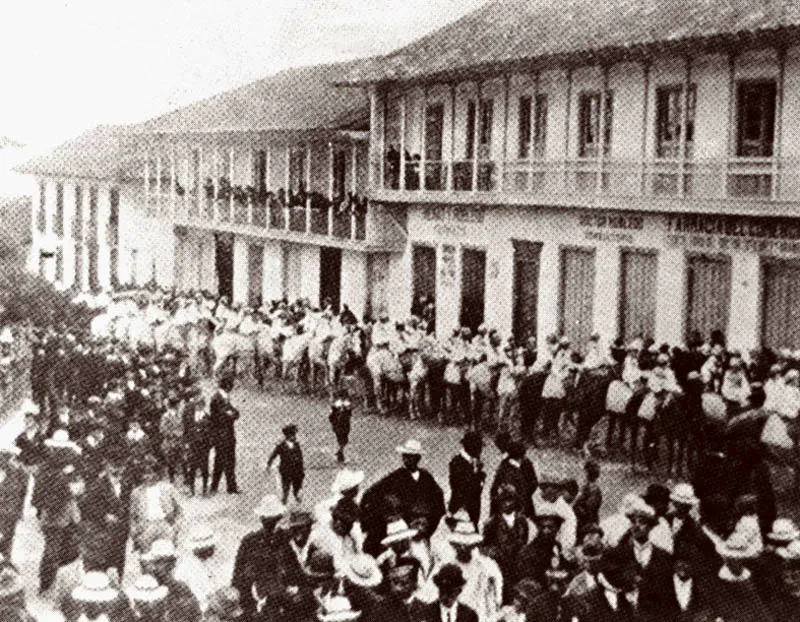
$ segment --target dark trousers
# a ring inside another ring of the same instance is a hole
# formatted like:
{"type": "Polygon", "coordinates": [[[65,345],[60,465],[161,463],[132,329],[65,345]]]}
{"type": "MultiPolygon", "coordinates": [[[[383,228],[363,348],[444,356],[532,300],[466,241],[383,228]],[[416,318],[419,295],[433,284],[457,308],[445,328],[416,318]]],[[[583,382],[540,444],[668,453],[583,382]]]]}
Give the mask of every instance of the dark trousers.
{"type": "Polygon", "coordinates": [[[288,475],[290,474],[280,474],[280,476],[282,487],[282,502],[285,506],[288,500],[289,494],[292,493],[297,501],[298,501],[304,478],[303,474],[288,475]]]}
{"type": "Polygon", "coordinates": [[[227,490],[228,493],[233,494],[238,492],[235,473],[236,455],[235,443],[226,443],[215,446],[215,454],[211,487],[211,493],[217,492],[222,475],[225,475],[227,490]]]}
{"type": "Polygon", "coordinates": [[[77,525],[70,525],[66,527],[43,527],[44,543],[44,549],[39,570],[40,591],[46,591],[53,585],[59,568],[68,564],[77,559],[79,553],[77,539],[77,525]]]}
{"type": "Polygon", "coordinates": [[[191,494],[195,493],[195,481],[198,473],[200,474],[203,494],[207,492],[208,488],[209,470],[209,462],[210,446],[202,446],[200,447],[192,447],[190,451],[186,476],[186,483],[189,487],[191,494]]]}
{"type": "Polygon", "coordinates": [[[10,561],[13,547],[13,543],[17,525],[17,520],[10,518],[2,518],[0,521],[0,552],[6,561],[10,561]]]}

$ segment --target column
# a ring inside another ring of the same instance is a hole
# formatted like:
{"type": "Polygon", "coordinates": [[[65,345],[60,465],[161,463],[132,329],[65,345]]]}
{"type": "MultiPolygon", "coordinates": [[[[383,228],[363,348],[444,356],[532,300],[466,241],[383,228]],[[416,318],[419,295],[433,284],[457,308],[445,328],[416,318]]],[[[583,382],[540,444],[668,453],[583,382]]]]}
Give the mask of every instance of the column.
{"type": "Polygon", "coordinates": [[[27,268],[29,272],[36,273],[38,269],[39,253],[39,241],[40,235],[38,229],[38,214],[41,200],[39,179],[35,179],[34,188],[32,195],[30,220],[31,244],[28,254],[27,261],[27,268]]]}
{"type": "Polygon", "coordinates": [[[265,303],[281,299],[285,294],[283,287],[285,270],[283,245],[280,241],[263,239],[264,249],[263,272],[262,297],[265,303]]]}
{"type": "Polygon", "coordinates": [[[333,204],[334,194],[334,147],[332,142],[328,142],[328,149],[329,176],[328,183],[328,199],[330,203],[327,212],[327,233],[329,237],[333,234],[333,216],[334,208],[333,204]]]}
{"type": "Polygon", "coordinates": [[[319,305],[320,281],[320,249],[318,246],[306,245],[298,246],[300,253],[301,281],[300,293],[301,297],[308,299],[312,305],[319,305]]]}
{"type": "Polygon", "coordinates": [[[479,154],[479,145],[482,110],[481,100],[482,98],[482,82],[477,80],[476,87],[475,123],[473,130],[473,144],[472,163],[472,193],[476,193],[478,189],[479,167],[480,163],[479,154]]]}
{"type": "Polygon", "coordinates": [[[346,304],[358,319],[362,317],[366,308],[368,291],[367,282],[368,278],[367,269],[367,254],[355,251],[343,250],[342,255],[341,284],[341,293],[340,298],[342,304],[346,304]]]}
{"type": "Polygon", "coordinates": [[[496,328],[503,337],[511,336],[513,328],[514,269],[513,256],[513,244],[507,240],[500,244],[487,247],[487,265],[485,303],[485,323],[490,327],[496,328]]]}
{"type": "Polygon", "coordinates": [[[759,346],[761,342],[762,298],[762,274],[760,258],[756,253],[734,253],[731,258],[731,294],[728,339],[729,349],[737,349],[746,352],[759,346]]]}
{"type": "Polygon", "coordinates": [[[311,191],[311,160],[312,154],[311,145],[306,145],[306,163],[305,178],[304,182],[306,195],[305,208],[305,231],[307,234],[311,232],[311,197],[310,199],[311,191]]]}
{"type": "Polygon", "coordinates": [[[437,248],[436,300],[436,332],[439,339],[444,338],[460,325],[461,293],[461,248],[454,244],[439,244],[437,248]],[[452,269],[453,274],[448,273],[452,269]]]}
{"type": "Polygon", "coordinates": [[[75,197],[75,183],[64,183],[64,224],[63,247],[63,282],[66,287],[70,287],[76,282],[75,267],[75,260],[76,246],[73,236],[73,222],[76,210],[75,197]]]}
{"type": "Polygon", "coordinates": [[[374,163],[383,161],[382,131],[378,130],[383,126],[379,123],[378,114],[378,99],[375,87],[370,87],[369,91],[370,109],[370,126],[371,130],[370,134],[369,153],[370,151],[368,174],[368,184],[371,189],[376,189],[379,181],[375,179],[375,172],[382,174],[382,165],[378,164],[380,172],[375,170],[374,163]]]}
{"type": "Polygon", "coordinates": [[[405,178],[406,160],[405,156],[406,148],[406,117],[407,99],[405,90],[402,95],[401,102],[400,135],[399,145],[400,155],[400,161],[399,176],[400,174],[399,187],[400,190],[405,190],[405,178]]]}
{"type": "MultiPolygon", "coordinates": [[[[405,252],[390,255],[389,262],[389,273],[386,302],[388,311],[391,318],[404,318],[410,315],[412,291],[412,281],[411,246],[407,244],[405,252]]],[[[373,314],[377,316],[381,309],[374,309],[373,314]]]]}
{"type": "Polygon", "coordinates": [[[229,208],[229,222],[233,223],[235,218],[234,209],[234,200],[233,193],[235,166],[235,152],[233,146],[229,150],[229,170],[228,175],[230,192],[228,210],[229,208]]]}
{"type": "Polygon", "coordinates": [[[682,249],[668,249],[659,251],[657,277],[657,301],[655,331],[656,343],[683,344],[685,340],[685,326],[687,263],[685,254],[682,249]]]}
{"type": "Polygon", "coordinates": [[[111,273],[110,250],[108,243],[108,223],[110,211],[109,190],[108,186],[98,186],[97,191],[98,213],[97,233],[98,255],[98,279],[101,286],[104,290],[108,290],[111,286],[111,273]]]}
{"type": "Polygon", "coordinates": [[[546,347],[546,339],[548,335],[558,332],[559,324],[559,301],[561,276],[560,271],[560,249],[557,243],[549,242],[544,242],[540,256],[540,270],[537,317],[537,345],[539,356],[543,358],[546,347]]]}
{"type": "Polygon", "coordinates": [[[234,239],[233,250],[233,302],[236,303],[246,304],[248,300],[248,288],[249,284],[248,263],[248,242],[243,236],[236,235],[234,239]]]}
{"type": "MultiPolygon", "coordinates": [[[[56,182],[52,181],[47,181],[45,185],[45,234],[44,238],[45,246],[49,247],[48,252],[55,252],[56,239],[53,234],[56,196],[56,182]]],[[[45,278],[52,283],[55,282],[56,270],[56,264],[55,255],[45,260],[45,278]]]]}
{"type": "Polygon", "coordinates": [[[621,263],[620,248],[616,246],[597,246],[595,252],[595,284],[593,306],[594,331],[600,334],[603,339],[603,343],[610,343],[618,335],[619,325],[620,295],[619,297],[621,263]]]}

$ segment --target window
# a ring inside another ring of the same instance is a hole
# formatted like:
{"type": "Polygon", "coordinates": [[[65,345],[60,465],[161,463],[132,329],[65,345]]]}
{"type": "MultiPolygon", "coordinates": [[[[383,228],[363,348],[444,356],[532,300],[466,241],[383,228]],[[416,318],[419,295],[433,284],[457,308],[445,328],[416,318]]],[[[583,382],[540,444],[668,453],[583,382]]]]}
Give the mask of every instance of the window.
{"type": "Polygon", "coordinates": [[[603,98],[599,92],[581,94],[579,104],[579,129],[580,133],[579,156],[587,158],[596,157],[600,154],[601,138],[603,146],[603,155],[610,153],[612,123],[613,95],[610,91],[605,93],[605,108],[601,114],[601,103],[603,98]]]}
{"type": "MultiPolygon", "coordinates": [[[[657,89],[656,94],[656,156],[662,158],[673,158],[680,157],[680,149],[682,112],[685,100],[683,86],[672,86],[657,89]]],[[[696,86],[691,84],[688,95],[688,105],[686,111],[685,157],[691,157],[694,131],[696,100],[696,86]]]]}
{"type": "Polygon", "coordinates": [[[63,236],[64,230],[64,190],[63,183],[59,182],[56,185],[56,202],[53,229],[55,234],[60,237],[63,236]]]}
{"type": "Polygon", "coordinates": [[[776,82],[747,82],[739,84],[737,102],[738,137],[736,155],[743,157],[771,157],[773,152],[776,94],[776,82]]]}
{"type": "Polygon", "coordinates": [[[83,193],[81,185],[75,185],[75,211],[73,216],[72,231],[72,236],[74,241],[79,244],[82,244],[83,240],[83,193]]]}
{"type": "Polygon", "coordinates": [[[39,184],[39,203],[37,213],[37,228],[40,233],[46,233],[46,184],[42,180],[39,184]]]}
{"type": "Polygon", "coordinates": [[[305,185],[306,159],[306,153],[305,149],[295,149],[290,151],[289,189],[294,192],[298,192],[302,190],[306,190],[305,185]]]}
{"type": "Polygon", "coordinates": [[[259,193],[266,190],[267,187],[266,182],[267,155],[265,150],[257,150],[255,155],[254,178],[254,187],[259,193]]]}
{"type": "Polygon", "coordinates": [[[119,191],[116,189],[111,189],[109,195],[109,202],[110,206],[109,215],[107,235],[108,246],[115,247],[119,244],[119,191]]]}
{"type": "Polygon", "coordinates": [[[188,182],[188,185],[192,193],[195,194],[199,191],[201,180],[200,181],[201,171],[201,154],[199,149],[195,148],[191,152],[190,178],[188,182]]]}
{"type": "Polygon", "coordinates": [[[425,157],[426,161],[438,162],[442,160],[443,127],[444,117],[444,106],[440,103],[428,105],[426,109],[425,132],[425,157]]]}
{"type": "Polygon", "coordinates": [[[336,150],[333,155],[333,160],[332,164],[333,168],[332,172],[333,180],[333,195],[334,199],[343,199],[346,194],[346,156],[344,150],[336,150]]]}
{"type": "Polygon", "coordinates": [[[491,144],[493,120],[493,100],[482,100],[480,104],[479,150],[478,155],[479,159],[490,159],[491,155],[491,144]]]}
{"type": "Polygon", "coordinates": [[[533,136],[533,153],[534,157],[540,158],[544,157],[547,132],[548,102],[548,98],[547,94],[537,94],[535,102],[533,136]]]}
{"type": "Polygon", "coordinates": [[[475,101],[468,101],[466,131],[466,153],[465,155],[466,159],[474,159],[475,146],[474,141],[475,135],[476,113],[475,101]]]}
{"type": "Polygon", "coordinates": [[[529,96],[523,96],[519,98],[519,120],[518,127],[519,131],[518,146],[518,159],[527,159],[530,155],[532,108],[532,98],[529,96]]]}
{"type": "Polygon", "coordinates": [[[535,96],[535,104],[532,96],[524,96],[520,98],[519,109],[519,159],[525,159],[532,157],[540,158],[544,156],[547,128],[548,99],[546,94],[540,94],[535,96]]]}

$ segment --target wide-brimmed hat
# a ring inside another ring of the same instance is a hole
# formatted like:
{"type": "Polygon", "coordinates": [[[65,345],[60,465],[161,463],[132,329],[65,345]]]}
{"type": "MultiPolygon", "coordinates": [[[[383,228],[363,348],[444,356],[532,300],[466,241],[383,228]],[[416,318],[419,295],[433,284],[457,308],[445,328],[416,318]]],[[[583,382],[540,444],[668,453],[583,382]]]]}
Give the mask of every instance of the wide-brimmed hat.
{"type": "Polygon", "coordinates": [[[168,539],[158,539],[152,543],[149,550],[141,554],[141,559],[145,561],[153,561],[165,559],[177,559],[177,552],[174,543],[168,539]]]}
{"type": "Polygon", "coordinates": [[[118,597],[119,593],[111,584],[108,575],[102,572],[92,571],[85,574],[80,585],[74,588],[72,592],[72,598],[79,602],[105,603],[114,601],[118,597]]]}
{"type": "Polygon", "coordinates": [[[757,554],[748,539],[735,533],[726,540],[721,541],[716,545],[716,550],[720,557],[727,559],[749,559],[755,557],[757,554]]]}
{"type": "Polygon", "coordinates": [[[483,536],[477,532],[473,523],[469,519],[465,520],[459,520],[455,525],[447,537],[449,542],[453,544],[467,546],[475,546],[483,541],[483,536]]]}
{"type": "Polygon", "coordinates": [[[81,448],[74,442],[70,440],[68,431],[64,429],[56,429],[53,434],[52,437],[45,440],[44,443],[47,447],[58,449],[68,449],[81,454],[81,448]]]}
{"type": "Polygon", "coordinates": [[[784,547],[777,548],[776,552],[782,559],[790,561],[799,560],[800,558],[800,541],[795,540],[790,542],[784,547]]]}
{"type": "Polygon", "coordinates": [[[347,622],[355,620],[361,616],[361,612],[354,610],[350,601],[344,594],[330,594],[321,602],[321,607],[316,616],[320,622],[347,622]]]}
{"type": "Polygon", "coordinates": [[[210,548],[216,546],[216,537],[214,532],[209,526],[199,526],[192,529],[189,534],[187,540],[187,546],[192,550],[200,550],[210,548]]]}
{"type": "Polygon", "coordinates": [[[144,574],[137,579],[134,585],[125,590],[128,597],[133,601],[149,603],[164,600],[167,596],[169,591],[167,587],[159,584],[157,580],[152,575],[144,574]]]}
{"type": "Polygon", "coordinates": [[[791,519],[783,518],[777,518],[772,525],[772,530],[765,536],[770,540],[781,543],[788,543],[800,539],[800,531],[795,523],[791,519]]]}
{"type": "Polygon", "coordinates": [[[230,620],[239,618],[245,613],[240,604],[240,595],[238,589],[230,586],[226,586],[217,590],[210,595],[208,603],[207,614],[215,615],[222,620],[230,620]]]}
{"type": "Polygon", "coordinates": [[[386,536],[381,540],[381,544],[385,546],[397,542],[411,539],[417,535],[418,531],[419,530],[410,528],[403,519],[398,519],[388,524],[386,530],[386,536]]]}
{"type": "Polygon", "coordinates": [[[402,454],[423,456],[426,453],[422,446],[420,442],[414,439],[408,439],[403,445],[396,447],[396,452],[402,454]]]}
{"type": "Polygon", "coordinates": [[[629,519],[637,516],[648,518],[652,520],[656,519],[656,513],[653,507],[651,506],[640,497],[639,497],[626,508],[625,514],[629,519]]]}
{"type": "Polygon", "coordinates": [[[267,494],[262,500],[260,504],[254,509],[254,513],[261,518],[271,518],[283,516],[286,512],[286,508],[280,501],[276,495],[272,494],[267,494]]]}
{"type": "Polygon", "coordinates": [[[671,492],[669,498],[673,503],[684,505],[695,505],[700,502],[695,493],[693,486],[687,483],[680,483],[675,485],[675,486],[671,492]]]}
{"type": "Polygon", "coordinates": [[[377,562],[372,556],[365,554],[359,554],[349,558],[343,570],[344,575],[352,584],[363,587],[372,588],[376,587],[381,584],[383,577],[377,562]]]}
{"type": "Polygon", "coordinates": [[[457,565],[452,563],[447,563],[433,576],[433,581],[437,588],[439,588],[440,592],[449,589],[457,589],[464,586],[466,582],[461,568],[457,565]]]}
{"type": "Polygon", "coordinates": [[[315,523],[311,513],[303,511],[294,510],[285,515],[276,525],[276,530],[283,530],[285,531],[309,527],[315,523]]]}
{"type": "Polygon", "coordinates": [[[334,494],[357,487],[364,481],[364,471],[358,470],[342,469],[337,474],[331,486],[331,490],[334,494]]]}

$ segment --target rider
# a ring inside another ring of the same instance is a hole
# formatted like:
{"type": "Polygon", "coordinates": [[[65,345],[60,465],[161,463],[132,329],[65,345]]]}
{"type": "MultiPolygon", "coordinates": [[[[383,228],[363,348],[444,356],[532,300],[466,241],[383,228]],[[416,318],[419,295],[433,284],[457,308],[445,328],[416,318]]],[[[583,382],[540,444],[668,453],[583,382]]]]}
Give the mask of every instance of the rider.
{"type": "Polygon", "coordinates": [[[381,310],[378,322],[372,327],[372,342],[375,347],[383,347],[387,346],[392,342],[394,332],[389,320],[389,316],[387,310],[381,310]]]}

